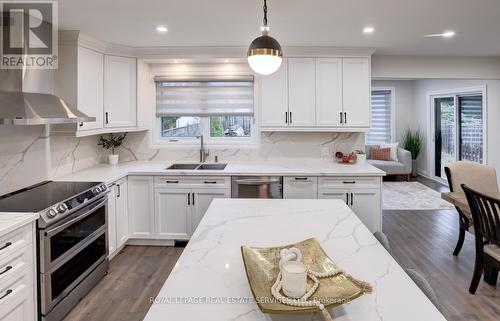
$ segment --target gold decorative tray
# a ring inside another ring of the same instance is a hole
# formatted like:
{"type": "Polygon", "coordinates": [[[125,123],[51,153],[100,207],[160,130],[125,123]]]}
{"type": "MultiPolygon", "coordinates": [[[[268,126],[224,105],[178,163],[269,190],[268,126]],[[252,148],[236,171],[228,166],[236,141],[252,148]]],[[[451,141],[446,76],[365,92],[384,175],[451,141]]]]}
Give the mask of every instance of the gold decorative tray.
{"type": "MultiPolygon", "coordinates": [[[[241,247],[243,259],[248,280],[254,297],[258,305],[262,312],[279,314],[288,313],[298,313],[315,312],[320,311],[315,307],[297,307],[285,305],[275,300],[271,293],[271,287],[274,283],[279,272],[279,251],[284,248],[296,247],[300,249],[303,254],[303,261],[305,265],[315,271],[320,272],[330,271],[335,268],[335,264],[325,253],[317,239],[311,238],[300,242],[279,247],[267,248],[260,248],[245,246],[241,247]]],[[[359,283],[346,275],[341,273],[331,277],[320,279],[320,285],[318,289],[310,299],[318,299],[328,308],[339,306],[360,296],[366,291],[359,283]]],[[[308,286],[312,286],[312,281],[308,278],[308,286]]]]}

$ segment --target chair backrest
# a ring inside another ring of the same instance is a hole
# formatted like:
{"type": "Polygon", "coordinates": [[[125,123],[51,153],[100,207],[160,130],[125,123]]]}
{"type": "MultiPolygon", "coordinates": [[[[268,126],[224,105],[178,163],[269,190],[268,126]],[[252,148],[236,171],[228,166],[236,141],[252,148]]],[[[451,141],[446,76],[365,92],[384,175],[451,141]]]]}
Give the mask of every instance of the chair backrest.
{"type": "Polygon", "coordinates": [[[488,196],[470,188],[470,187],[462,183],[462,186],[468,201],[474,223],[474,226],[476,241],[492,243],[500,246],[500,200],[488,196]]]}
{"type": "Polygon", "coordinates": [[[378,231],[373,234],[374,236],[389,253],[391,252],[391,249],[389,241],[387,237],[383,232],[378,231]]]}
{"type": "Polygon", "coordinates": [[[459,187],[464,184],[473,189],[483,193],[498,193],[499,189],[497,181],[496,172],[494,167],[466,161],[456,161],[444,169],[447,175],[450,191],[464,195],[464,191],[459,187]]]}
{"type": "Polygon", "coordinates": [[[442,311],[442,307],[440,301],[437,296],[434,290],[430,284],[425,278],[425,277],[416,270],[412,269],[406,269],[405,271],[421,290],[436,307],[438,310],[442,311]]]}

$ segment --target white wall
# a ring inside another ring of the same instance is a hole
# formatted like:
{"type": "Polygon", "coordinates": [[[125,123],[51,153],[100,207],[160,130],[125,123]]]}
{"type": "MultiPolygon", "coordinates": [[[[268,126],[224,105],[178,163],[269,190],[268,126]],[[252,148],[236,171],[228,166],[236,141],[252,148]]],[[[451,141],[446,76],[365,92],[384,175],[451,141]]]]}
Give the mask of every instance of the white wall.
{"type": "Polygon", "coordinates": [[[410,80],[374,80],[372,83],[372,89],[376,87],[387,87],[394,88],[395,106],[395,133],[394,142],[400,142],[403,132],[408,126],[412,128],[413,118],[412,116],[414,107],[413,105],[414,101],[413,92],[414,81],[410,80]]]}
{"type": "MultiPolygon", "coordinates": [[[[486,117],[487,125],[487,163],[495,167],[500,174],[500,144],[498,132],[498,122],[500,119],[500,80],[463,80],[445,79],[439,80],[433,79],[415,80],[414,92],[415,120],[416,125],[425,130],[426,138],[430,135],[430,112],[428,96],[430,92],[480,86],[486,86],[487,94],[486,100],[487,106],[487,113],[486,117]]],[[[419,171],[425,175],[430,175],[428,165],[430,160],[427,151],[428,143],[426,147],[419,158],[419,171]]]]}

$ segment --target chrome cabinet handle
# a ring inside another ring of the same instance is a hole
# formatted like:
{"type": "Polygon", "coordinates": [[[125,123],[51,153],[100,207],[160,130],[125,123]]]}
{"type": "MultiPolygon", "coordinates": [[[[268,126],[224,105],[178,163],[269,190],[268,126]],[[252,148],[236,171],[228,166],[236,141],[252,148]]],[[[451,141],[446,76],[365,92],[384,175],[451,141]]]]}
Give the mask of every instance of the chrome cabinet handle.
{"type": "Polygon", "coordinates": [[[235,183],[242,185],[254,185],[267,184],[280,183],[280,180],[278,179],[265,180],[251,179],[237,179],[239,180],[234,180],[235,183]]]}
{"type": "Polygon", "coordinates": [[[0,275],[4,274],[5,273],[12,269],[12,266],[7,266],[1,273],[0,271],[0,275]]]}
{"type": "Polygon", "coordinates": [[[6,297],[14,291],[12,289],[8,289],[5,293],[6,294],[3,294],[0,298],[0,300],[4,299],[6,297]]]}
{"type": "Polygon", "coordinates": [[[10,242],[6,242],[5,245],[0,248],[0,250],[3,250],[12,245],[12,243],[10,242]]]}

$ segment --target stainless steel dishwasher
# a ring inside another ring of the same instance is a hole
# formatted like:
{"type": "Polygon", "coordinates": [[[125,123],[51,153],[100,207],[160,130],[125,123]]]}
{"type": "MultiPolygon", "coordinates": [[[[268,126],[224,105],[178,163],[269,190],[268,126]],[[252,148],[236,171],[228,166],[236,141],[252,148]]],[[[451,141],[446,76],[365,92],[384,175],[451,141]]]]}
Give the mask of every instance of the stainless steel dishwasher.
{"type": "Polygon", "coordinates": [[[283,176],[232,176],[232,198],[274,198],[279,199],[283,198],[283,176]]]}

